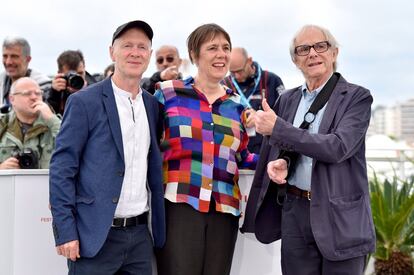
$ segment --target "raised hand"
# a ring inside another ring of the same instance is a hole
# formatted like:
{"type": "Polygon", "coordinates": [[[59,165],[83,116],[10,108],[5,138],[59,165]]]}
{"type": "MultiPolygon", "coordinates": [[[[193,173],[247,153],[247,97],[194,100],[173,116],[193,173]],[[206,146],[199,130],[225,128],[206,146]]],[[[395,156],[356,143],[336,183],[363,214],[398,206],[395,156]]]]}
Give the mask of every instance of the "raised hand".
{"type": "Polygon", "coordinates": [[[179,72],[177,66],[170,66],[161,72],[160,76],[162,80],[173,80],[178,78],[179,72]]]}
{"type": "Polygon", "coordinates": [[[34,109],[36,113],[39,113],[43,118],[43,119],[47,121],[48,120],[54,115],[50,108],[46,103],[41,100],[38,100],[32,104],[32,108],[34,109]]]}
{"type": "Polygon", "coordinates": [[[254,115],[255,123],[255,127],[257,132],[263,135],[271,135],[272,132],[277,119],[277,115],[275,113],[268,104],[266,100],[267,99],[263,99],[262,104],[262,109],[264,110],[259,110],[257,111],[255,117],[254,115]]]}

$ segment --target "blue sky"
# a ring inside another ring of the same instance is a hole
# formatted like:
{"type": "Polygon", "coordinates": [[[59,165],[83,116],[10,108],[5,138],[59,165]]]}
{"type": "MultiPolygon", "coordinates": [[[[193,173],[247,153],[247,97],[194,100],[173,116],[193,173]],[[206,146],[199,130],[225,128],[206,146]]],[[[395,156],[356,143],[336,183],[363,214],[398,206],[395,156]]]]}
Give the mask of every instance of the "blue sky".
{"type": "MultiPolygon", "coordinates": [[[[211,0],[207,1],[187,0],[166,1],[108,0],[95,1],[83,0],[62,1],[42,0],[34,1],[24,0],[9,0],[2,5],[2,15],[0,19],[0,39],[10,35],[24,36],[32,46],[32,67],[51,75],[57,71],[56,58],[63,51],[69,49],[81,49],[85,56],[87,70],[92,73],[101,72],[110,62],[108,50],[113,32],[118,25],[131,20],[140,19],[147,21],[154,29],[153,49],[157,49],[161,44],[172,44],[178,46],[181,56],[187,58],[187,52],[185,42],[189,33],[201,24],[213,22],[219,24],[229,32],[234,46],[244,46],[262,67],[279,74],[288,89],[300,85],[303,81],[301,74],[291,62],[288,49],[291,38],[303,24],[316,24],[329,28],[340,44],[339,63],[338,69],[348,81],[362,85],[371,90],[374,97],[374,105],[391,105],[414,97],[411,91],[411,81],[414,77],[414,70],[410,65],[414,58],[414,51],[410,51],[414,43],[414,33],[411,28],[414,24],[414,2],[407,0],[381,1],[367,0],[349,0],[345,1],[329,0],[292,0],[288,1],[252,0],[225,1],[211,0]]],[[[152,58],[147,75],[155,70],[154,62],[152,58]]]]}

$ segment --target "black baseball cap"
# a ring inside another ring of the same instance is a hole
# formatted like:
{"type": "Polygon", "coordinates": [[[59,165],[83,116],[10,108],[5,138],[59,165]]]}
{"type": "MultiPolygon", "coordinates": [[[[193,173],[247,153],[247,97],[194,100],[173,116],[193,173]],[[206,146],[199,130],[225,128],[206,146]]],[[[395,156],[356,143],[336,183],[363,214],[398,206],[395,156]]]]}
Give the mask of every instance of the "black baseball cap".
{"type": "Polygon", "coordinates": [[[114,43],[115,39],[116,39],[122,35],[125,32],[130,29],[135,28],[142,30],[148,37],[151,42],[152,42],[153,35],[153,31],[149,24],[143,21],[137,20],[133,21],[131,21],[122,25],[117,28],[113,35],[112,41],[112,45],[114,43]]]}

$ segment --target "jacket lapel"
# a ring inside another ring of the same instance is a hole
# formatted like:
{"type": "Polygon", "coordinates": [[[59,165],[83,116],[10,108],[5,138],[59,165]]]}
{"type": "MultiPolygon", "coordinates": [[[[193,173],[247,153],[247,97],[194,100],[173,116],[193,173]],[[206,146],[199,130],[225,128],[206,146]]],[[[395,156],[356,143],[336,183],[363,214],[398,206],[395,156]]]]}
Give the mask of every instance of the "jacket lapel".
{"type": "Polygon", "coordinates": [[[288,113],[287,118],[286,116],[286,121],[291,123],[292,124],[293,124],[296,113],[302,96],[301,87],[300,85],[294,92],[292,92],[287,101],[285,107],[287,109],[283,110],[288,113]]]}
{"type": "Polygon", "coordinates": [[[113,90],[112,85],[110,78],[104,80],[103,91],[103,102],[107,115],[112,136],[113,136],[116,146],[121,156],[123,161],[125,161],[124,158],[123,146],[122,135],[120,126],[119,117],[113,90]]]}
{"type": "Polygon", "coordinates": [[[347,89],[347,83],[345,79],[341,76],[340,77],[336,86],[328,101],[318,132],[322,134],[326,134],[328,132],[330,125],[331,125],[336,113],[339,109],[340,105],[344,98],[344,96],[347,92],[346,87],[347,89]]]}
{"type": "MultiPolygon", "coordinates": [[[[299,86],[295,91],[291,92],[285,103],[283,105],[282,110],[279,110],[279,113],[286,113],[286,116],[282,118],[284,119],[292,124],[293,124],[294,118],[299,104],[301,99],[301,90],[299,86]]],[[[269,161],[274,160],[279,156],[280,152],[279,148],[276,146],[272,146],[271,149],[269,156],[270,156],[269,161]]]]}

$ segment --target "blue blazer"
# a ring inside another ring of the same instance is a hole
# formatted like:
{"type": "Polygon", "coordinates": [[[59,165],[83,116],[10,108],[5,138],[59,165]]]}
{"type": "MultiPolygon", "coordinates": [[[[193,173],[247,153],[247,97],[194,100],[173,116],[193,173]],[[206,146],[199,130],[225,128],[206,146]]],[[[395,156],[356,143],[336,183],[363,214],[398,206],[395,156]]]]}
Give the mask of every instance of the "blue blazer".
{"type": "MultiPolygon", "coordinates": [[[[56,245],[60,245],[73,240],[80,240],[80,255],[84,257],[92,257],[96,255],[103,245],[107,237],[114,215],[123,182],[125,168],[122,137],[117,108],[110,78],[106,79],[70,96],[66,106],[61,128],[56,140],[56,148],[50,163],[50,201],[53,218],[53,229],[56,245]]],[[[143,99],[147,114],[150,130],[151,141],[148,156],[148,165],[147,178],[150,195],[150,217],[153,240],[156,247],[162,247],[165,241],[165,219],[162,180],[162,161],[159,148],[160,130],[158,104],[155,98],[147,92],[143,90],[143,99]]]]}
{"type": "Polygon", "coordinates": [[[291,150],[313,158],[311,182],[312,198],[310,204],[310,217],[311,227],[317,244],[324,257],[333,261],[343,260],[368,254],[375,250],[375,232],[371,213],[365,154],[365,136],[370,120],[370,108],[373,99],[368,90],[356,85],[349,83],[341,76],[328,102],[317,134],[311,134],[306,130],[297,128],[292,125],[302,94],[300,87],[288,91],[281,96],[273,108],[278,115],[277,121],[272,134],[263,139],[259,160],[248,200],[242,232],[254,232],[258,240],[264,243],[269,243],[281,238],[281,225],[282,207],[277,201],[278,185],[271,182],[267,173],[267,162],[276,159],[279,155],[280,150],[291,150]]]}

